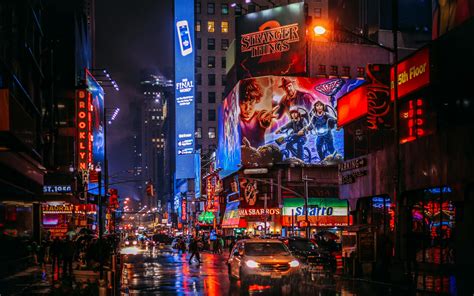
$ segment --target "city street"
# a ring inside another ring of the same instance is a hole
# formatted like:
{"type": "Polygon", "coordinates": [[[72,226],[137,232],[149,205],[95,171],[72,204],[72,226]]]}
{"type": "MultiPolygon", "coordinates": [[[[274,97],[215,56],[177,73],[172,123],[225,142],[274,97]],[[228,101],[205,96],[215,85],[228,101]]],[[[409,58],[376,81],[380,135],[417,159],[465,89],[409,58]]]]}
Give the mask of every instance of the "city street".
{"type": "Polygon", "coordinates": [[[242,291],[238,281],[231,286],[228,278],[226,262],[227,254],[218,255],[205,252],[201,253],[202,264],[198,265],[196,260],[192,264],[188,263],[189,253],[182,254],[168,250],[164,251],[155,250],[151,251],[131,247],[122,249],[124,256],[124,267],[122,275],[122,295],[247,295],[322,295],[326,296],[337,295],[410,295],[407,291],[399,290],[385,286],[356,281],[350,281],[338,279],[328,279],[315,282],[309,282],[299,283],[299,291],[291,291],[289,286],[284,286],[281,291],[273,289],[269,286],[251,285],[248,291],[242,291]]]}

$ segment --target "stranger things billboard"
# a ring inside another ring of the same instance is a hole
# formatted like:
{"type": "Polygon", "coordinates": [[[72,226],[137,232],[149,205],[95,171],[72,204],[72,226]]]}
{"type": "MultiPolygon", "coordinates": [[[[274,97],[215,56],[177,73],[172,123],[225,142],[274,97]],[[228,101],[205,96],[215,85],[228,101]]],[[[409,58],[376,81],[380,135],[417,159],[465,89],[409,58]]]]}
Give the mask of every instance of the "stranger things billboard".
{"type": "Polygon", "coordinates": [[[304,5],[305,3],[301,2],[248,14],[237,18],[236,23],[237,55],[237,74],[238,80],[245,78],[269,75],[289,75],[306,73],[306,55],[304,5]]]}
{"type": "Polygon", "coordinates": [[[241,164],[245,167],[263,167],[278,163],[311,164],[328,165],[342,162],[344,158],[344,147],[343,130],[337,126],[337,103],[339,98],[362,84],[363,80],[293,77],[265,76],[256,78],[251,78],[240,81],[223,102],[223,115],[219,119],[219,137],[218,167],[228,174],[232,171],[237,171],[241,164]]]}

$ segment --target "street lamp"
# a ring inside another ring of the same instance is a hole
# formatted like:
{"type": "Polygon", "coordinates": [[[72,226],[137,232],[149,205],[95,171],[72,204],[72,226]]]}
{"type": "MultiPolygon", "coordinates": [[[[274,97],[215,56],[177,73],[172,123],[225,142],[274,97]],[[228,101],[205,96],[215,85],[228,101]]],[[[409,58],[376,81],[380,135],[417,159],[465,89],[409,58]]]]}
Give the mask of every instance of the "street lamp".
{"type": "Polygon", "coordinates": [[[102,237],[103,233],[102,210],[102,186],[101,173],[102,169],[100,165],[100,163],[98,163],[95,168],[96,173],[97,171],[98,177],[98,213],[99,235],[99,245],[100,267],[100,279],[104,278],[103,277],[103,257],[102,253],[103,247],[102,237]]]}

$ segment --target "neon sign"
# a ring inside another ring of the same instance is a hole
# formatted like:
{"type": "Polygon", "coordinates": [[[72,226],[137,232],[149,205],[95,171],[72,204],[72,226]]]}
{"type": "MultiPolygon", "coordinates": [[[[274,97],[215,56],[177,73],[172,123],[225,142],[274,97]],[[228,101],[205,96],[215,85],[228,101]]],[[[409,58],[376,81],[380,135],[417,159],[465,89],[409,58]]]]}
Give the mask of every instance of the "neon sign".
{"type": "Polygon", "coordinates": [[[79,90],[76,92],[77,104],[77,114],[76,118],[77,124],[77,155],[78,159],[77,161],[79,170],[87,171],[92,160],[92,130],[91,132],[92,124],[92,115],[91,94],[84,90],[79,90]]]}
{"type": "MultiPolygon", "coordinates": [[[[426,48],[419,51],[412,56],[398,64],[397,69],[398,97],[399,98],[403,97],[429,84],[430,80],[430,67],[429,63],[430,57],[429,49],[426,48]]],[[[394,100],[394,67],[391,70],[391,99],[394,100]]]]}
{"type": "Polygon", "coordinates": [[[415,100],[409,100],[407,103],[407,109],[403,110],[400,115],[401,133],[401,137],[400,142],[401,144],[413,141],[418,138],[426,134],[425,129],[426,122],[425,121],[425,112],[424,103],[423,99],[420,98],[415,100]]]}

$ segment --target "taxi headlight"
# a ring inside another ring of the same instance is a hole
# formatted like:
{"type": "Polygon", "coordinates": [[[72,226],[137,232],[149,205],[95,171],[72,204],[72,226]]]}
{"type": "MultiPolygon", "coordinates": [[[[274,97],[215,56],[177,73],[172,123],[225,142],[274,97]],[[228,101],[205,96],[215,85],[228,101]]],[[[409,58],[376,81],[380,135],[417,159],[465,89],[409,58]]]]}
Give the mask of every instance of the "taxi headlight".
{"type": "Polygon", "coordinates": [[[295,260],[294,260],[290,262],[289,263],[290,267],[298,267],[300,265],[299,261],[295,260]]]}
{"type": "Polygon", "coordinates": [[[136,245],[137,243],[137,241],[133,241],[133,245],[136,245]]]}
{"type": "Polygon", "coordinates": [[[126,241],[125,244],[128,245],[131,243],[128,241],[126,241]]]}
{"type": "Polygon", "coordinates": [[[252,260],[250,260],[246,261],[246,263],[247,267],[252,268],[256,268],[260,265],[258,263],[252,260]]]}

